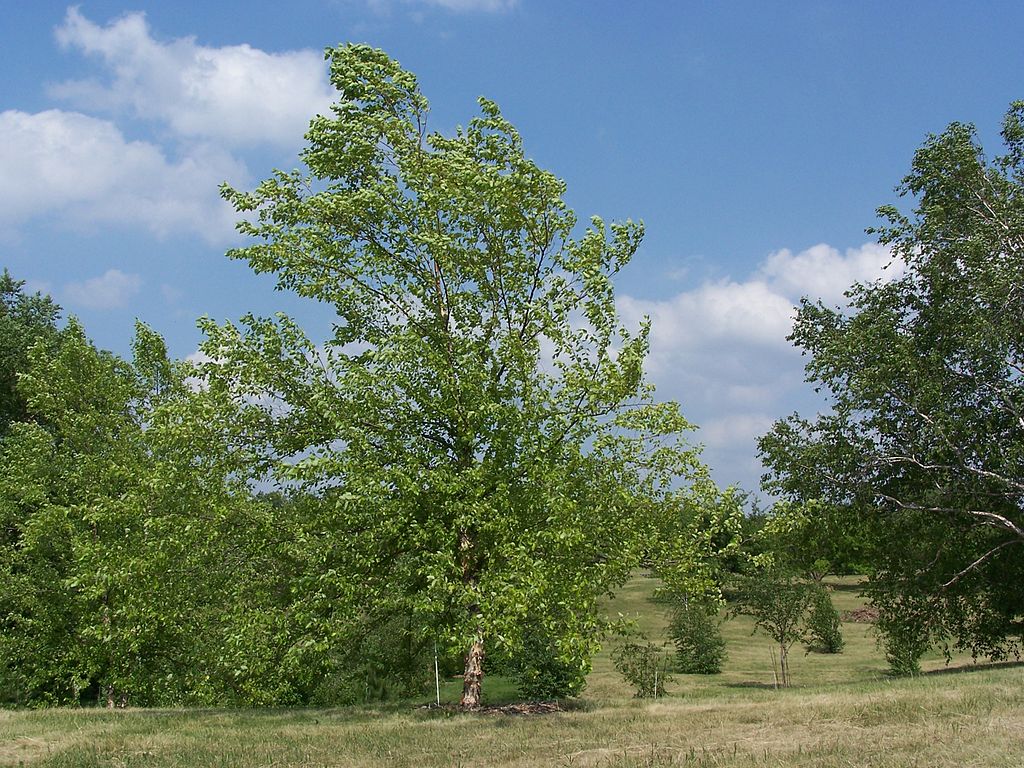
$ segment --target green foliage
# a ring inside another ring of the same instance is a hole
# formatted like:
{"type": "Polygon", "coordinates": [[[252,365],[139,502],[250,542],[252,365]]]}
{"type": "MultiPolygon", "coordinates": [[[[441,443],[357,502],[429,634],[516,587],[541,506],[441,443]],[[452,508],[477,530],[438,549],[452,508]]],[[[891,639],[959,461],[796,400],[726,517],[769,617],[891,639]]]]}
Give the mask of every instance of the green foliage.
{"type": "Polygon", "coordinates": [[[804,637],[804,621],[814,589],[813,585],[796,578],[787,570],[769,562],[755,567],[735,580],[736,598],[731,610],[734,614],[751,616],[756,627],[776,642],[779,651],[778,666],[779,685],[787,688],[791,683],[788,660],[789,648],[804,637]]]}
{"type": "Polygon", "coordinates": [[[668,632],[676,648],[676,671],[687,674],[719,674],[727,655],[725,643],[717,619],[717,605],[711,607],[690,601],[675,608],[669,624],[668,632]]]}
{"type": "Polygon", "coordinates": [[[671,602],[695,599],[707,603],[720,603],[722,599],[722,585],[732,571],[737,570],[747,557],[743,547],[745,518],[743,507],[747,495],[734,487],[720,491],[708,477],[696,479],[689,494],[674,505],[663,509],[655,518],[655,524],[647,550],[647,557],[663,583],[658,594],[671,602]]]}
{"type": "Polygon", "coordinates": [[[27,372],[29,363],[29,350],[36,344],[50,344],[55,338],[61,308],[49,297],[41,294],[27,295],[23,292],[24,281],[15,281],[6,269],[0,277],[0,434],[6,431],[11,422],[24,421],[28,416],[24,397],[17,389],[18,374],[27,372]]]}
{"type": "Polygon", "coordinates": [[[24,405],[23,420],[10,425],[0,444],[0,517],[3,533],[0,550],[4,589],[0,595],[0,674],[7,697],[20,704],[96,703],[145,705],[234,700],[245,702],[275,700],[278,680],[287,680],[287,661],[251,630],[256,615],[263,624],[273,621],[263,590],[277,568],[268,564],[270,533],[264,525],[267,510],[253,501],[243,483],[232,478],[248,460],[225,452],[216,418],[207,393],[194,391],[188,382],[190,367],[169,362],[162,339],[146,327],[138,325],[132,362],[94,348],[75,319],[45,343],[32,346],[16,390],[24,405]],[[251,685],[249,675],[259,654],[271,656],[257,687],[251,685]]]}
{"type": "Polygon", "coordinates": [[[433,648],[410,630],[408,618],[398,617],[366,616],[362,637],[354,638],[352,645],[342,649],[315,682],[315,687],[307,701],[317,706],[333,706],[357,704],[403,699],[422,694],[433,681],[433,648]]]}
{"type": "Polygon", "coordinates": [[[813,650],[824,653],[840,653],[844,646],[839,614],[834,605],[828,589],[820,584],[813,590],[806,622],[808,647],[813,650]]]}
{"type": "MultiPolygon", "coordinates": [[[[818,581],[830,574],[837,575],[862,572],[865,568],[865,534],[850,516],[829,507],[816,498],[802,503],[787,501],[776,502],[766,517],[764,527],[759,533],[762,548],[809,578],[818,581]]],[[[768,445],[769,437],[763,439],[763,448],[768,445]]],[[[811,485],[812,481],[803,479],[805,486],[811,485]]]]}
{"type": "Polygon", "coordinates": [[[628,641],[618,646],[613,652],[613,662],[616,669],[635,690],[635,698],[657,698],[665,695],[665,684],[671,680],[668,659],[654,643],[628,641]]]}
{"type": "Polygon", "coordinates": [[[584,670],[604,626],[597,599],[625,578],[644,552],[653,517],[682,503],[679,479],[707,475],[679,434],[690,428],[674,404],[656,404],[642,374],[650,326],[626,330],[617,317],[612,278],[631,258],[643,237],[640,223],[607,224],[595,217],[582,232],[563,199],[565,184],[525,157],[521,138],[492,101],[480,100],[480,115],[450,137],[428,131],[428,105],[414,77],[381,52],[363,46],[343,46],[326,52],[339,102],[310,124],[302,171],[276,172],[250,193],[224,187],[223,195],[245,218],[238,228],[256,242],[228,254],[278,278],[278,286],[335,309],[334,336],[317,345],[289,317],[244,317],[240,325],[203,322],[209,363],[202,369],[211,391],[226,393],[247,428],[231,439],[253,447],[273,481],[336,500],[306,553],[323,546],[322,566],[306,573],[293,610],[309,618],[301,644],[350,635],[369,608],[408,617],[420,638],[438,638],[444,652],[466,652],[466,706],[479,703],[477,664],[485,654],[536,659],[525,631],[539,620],[558,659],[584,670]]]}
{"type": "Polygon", "coordinates": [[[886,659],[894,676],[915,676],[921,674],[921,660],[925,653],[936,646],[941,647],[948,661],[951,657],[950,648],[947,639],[948,631],[936,621],[942,617],[936,613],[927,596],[895,594],[889,592],[880,594],[875,598],[879,614],[875,626],[878,636],[878,644],[884,648],[886,659]]]}
{"type": "Polygon", "coordinates": [[[545,626],[544,622],[537,618],[524,632],[522,645],[509,662],[509,674],[515,679],[520,695],[529,700],[545,700],[577,696],[586,685],[586,677],[590,670],[590,656],[586,648],[575,647],[569,643],[567,648],[559,645],[565,641],[545,626]]]}
{"type": "Polygon", "coordinates": [[[880,618],[878,628],[881,633],[880,641],[884,648],[886,661],[888,662],[891,674],[898,677],[916,676],[922,673],[920,661],[922,657],[932,644],[928,634],[912,624],[895,617],[880,618]]]}
{"type": "Polygon", "coordinates": [[[909,214],[889,205],[880,209],[879,240],[893,250],[890,282],[851,286],[845,311],[805,301],[800,307],[791,339],[809,355],[808,380],[831,397],[832,410],[810,422],[797,416],[778,422],[761,443],[768,489],[800,505],[818,501],[830,527],[861,531],[872,573],[868,589],[874,603],[889,617],[894,636],[907,635],[916,654],[917,643],[948,641],[975,654],[999,657],[1020,651],[1019,617],[1024,613],[1024,594],[1017,588],[1024,570],[1024,419],[1024,292],[1024,102],[1013,103],[1002,130],[1007,154],[988,160],[971,125],[955,123],[923,144],[899,190],[915,202],[909,214]],[[913,618],[889,607],[914,604],[913,618]]]}
{"type": "Polygon", "coordinates": [[[131,371],[122,361],[93,349],[74,320],[58,336],[51,350],[38,345],[31,350],[28,369],[20,375],[19,390],[29,413],[37,419],[11,425],[3,442],[0,461],[7,470],[0,494],[0,503],[11,530],[2,558],[10,575],[1,612],[9,629],[0,645],[0,656],[7,668],[16,670],[25,700],[76,701],[84,696],[118,696],[123,678],[133,675],[149,679],[149,673],[138,668],[138,649],[158,640],[139,631],[137,609],[144,608],[126,598],[125,583],[141,564],[125,541],[141,534],[132,498],[144,450],[132,411],[135,391],[131,371]]]}

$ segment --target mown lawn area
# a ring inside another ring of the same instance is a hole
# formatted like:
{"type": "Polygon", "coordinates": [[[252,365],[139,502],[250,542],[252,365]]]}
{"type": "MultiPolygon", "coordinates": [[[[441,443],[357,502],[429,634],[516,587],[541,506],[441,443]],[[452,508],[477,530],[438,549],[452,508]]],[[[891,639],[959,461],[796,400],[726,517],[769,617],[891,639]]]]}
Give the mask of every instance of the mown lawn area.
{"type": "MultiPolygon", "coordinates": [[[[895,680],[886,677],[884,657],[868,624],[844,624],[846,647],[842,655],[808,654],[795,647],[791,663],[795,688],[774,691],[768,639],[751,635],[751,622],[741,617],[723,625],[730,655],[722,674],[713,676],[676,675],[667,697],[653,701],[634,700],[613,669],[607,649],[596,660],[586,693],[563,711],[544,715],[462,714],[405,703],[342,709],[222,710],[131,710],[112,712],[88,709],[0,712],[0,765],[125,767],[258,766],[485,766],[1020,766],[1024,762],[1024,665],[978,665],[959,657],[947,668],[941,657],[928,658],[922,678],[895,680]]],[[[649,600],[655,581],[639,573],[619,595],[614,610],[637,616],[639,626],[658,642],[664,640],[664,606],[649,600]]],[[[841,611],[861,605],[854,581],[835,581],[834,600],[841,611]]],[[[512,690],[500,680],[491,680],[493,704],[509,699],[512,690]]],[[[457,696],[457,681],[445,685],[445,698],[457,696]]]]}

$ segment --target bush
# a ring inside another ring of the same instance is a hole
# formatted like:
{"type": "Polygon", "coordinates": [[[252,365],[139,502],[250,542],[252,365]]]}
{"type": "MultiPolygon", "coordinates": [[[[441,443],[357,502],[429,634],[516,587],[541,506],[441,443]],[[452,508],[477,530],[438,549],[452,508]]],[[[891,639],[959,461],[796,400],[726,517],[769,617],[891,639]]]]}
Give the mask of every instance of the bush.
{"type": "Polygon", "coordinates": [[[522,697],[529,700],[540,700],[576,696],[584,689],[589,662],[586,658],[570,659],[564,658],[550,638],[541,633],[529,634],[521,652],[512,659],[509,665],[511,674],[516,680],[519,692],[522,697]]]}
{"type": "Polygon", "coordinates": [[[814,591],[811,598],[811,603],[806,625],[809,640],[808,649],[825,653],[840,653],[844,646],[839,615],[833,604],[828,591],[825,587],[819,586],[814,591]]]}
{"type": "Polygon", "coordinates": [[[930,645],[927,637],[904,627],[883,624],[878,627],[883,634],[886,660],[889,664],[891,675],[899,677],[916,676],[921,674],[920,659],[930,645]]]}
{"type": "Polygon", "coordinates": [[[331,657],[317,676],[312,689],[301,699],[315,706],[339,706],[400,700],[421,695],[433,685],[433,646],[417,634],[408,616],[396,615],[364,616],[363,633],[351,638],[351,642],[342,651],[331,657]]]}
{"type": "Polygon", "coordinates": [[[694,602],[676,608],[669,625],[668,632],[676,647],[677,671],[688,674],[719,674],[726,656],[725,645],[717,619],[710,613],[713,609],[708,606],[694,602]]]}
{"type": "Polygon", "coordinates": [[[615,649],[613,653],[613,660],[615,667],[627,682],[636,689],[635,698],[655,698],[665,695],[665,683],[669,680],[667,659],[663,658],[659,647],[650,642],[643,643],[627,642],[615,649]]]}

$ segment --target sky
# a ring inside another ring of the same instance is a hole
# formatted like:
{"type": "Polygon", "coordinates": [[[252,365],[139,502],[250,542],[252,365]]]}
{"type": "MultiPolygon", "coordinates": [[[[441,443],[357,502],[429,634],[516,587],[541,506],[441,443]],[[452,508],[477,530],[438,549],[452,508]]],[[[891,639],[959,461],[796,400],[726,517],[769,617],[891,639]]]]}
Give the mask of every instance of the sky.
{"type": "Polygon", "coordinates": [[[245,313],[293,313],[314,338],[326,338],[331,318],[325,310],[274,290],[274,281],[223,255],[243,242],[217,186],[252,187],[276,168],[295,168],[308,118],[326,109],[333,99],[323,49],[350,41],[379,46],[417,75],[436,131],[449,132],[476,115],[479,95],[496,101],[523,135],[527,155],[568,182],[567,200],[581,218],[642,219],[648,236],[616,283],[622,318],[634,328],[646,314],[654,323],[647,372],[662,399],[676,399],[699,430],[695,435],[718,482],[756,491],[760,476],[755,439],[789,412],[813,413],[821,404],[804,380],[802,355],[787,342],[794,307],[804,295],[837,306],[850,283],[885,278],[890,255],[867,234],[878,206],[899,201],[895,189],[923,140],[955,121],[975,123],[989,154],[998,154],[998,126],[1011,100],[1024,98],[1024,4],[1013,2],[636,2],[532,0],[331,0],[175,2],[0,0],[0,264],[34,290],[49,292],[100,346],[127,355],[136,318],[164,334],[175,357],[194,355],[201,338],[195,319],[235,320],[245,313]]]}

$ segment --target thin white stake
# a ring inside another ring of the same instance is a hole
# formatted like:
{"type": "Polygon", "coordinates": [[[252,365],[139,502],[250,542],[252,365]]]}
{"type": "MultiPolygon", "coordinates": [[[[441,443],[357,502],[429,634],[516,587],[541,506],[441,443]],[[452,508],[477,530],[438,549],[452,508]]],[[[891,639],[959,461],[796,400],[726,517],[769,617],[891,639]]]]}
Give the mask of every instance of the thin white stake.
{"type": "Polygon", "coordinates": [[[435,677],[436,699],[436,703],[439,708],[440,705],[440,697],[439,674],[438,659],[436,642],[435,641],[434,657],[435,677]]]}

